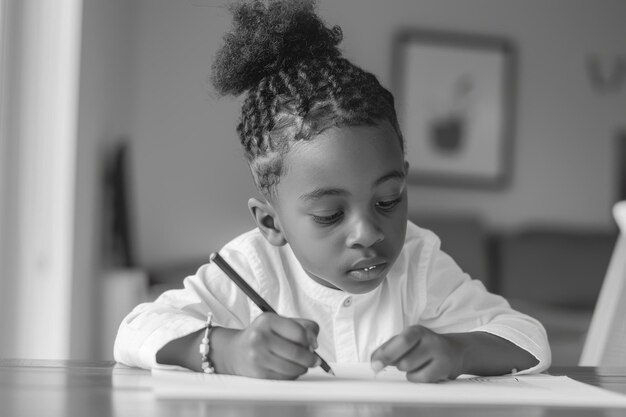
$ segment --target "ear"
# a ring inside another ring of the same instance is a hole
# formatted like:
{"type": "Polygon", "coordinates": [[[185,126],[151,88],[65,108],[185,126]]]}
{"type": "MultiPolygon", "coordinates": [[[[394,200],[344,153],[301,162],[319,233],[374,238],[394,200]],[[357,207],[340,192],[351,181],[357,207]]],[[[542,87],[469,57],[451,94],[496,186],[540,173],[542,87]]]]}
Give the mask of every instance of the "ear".
{"type": "Polygon", "coordinates": [[[274,208],[267,202],[261,201],[255,198],[251,198],[248,202],[248,207],[259,229],[269,243],[275,246],[281,246],[286,245],[287,241],[283,233],[274,208]]]}
{"type": "Polygon", "coordinates": [[[405,160],[404,163],[404,172],[405,176],[407,176],[409,171],[409,162],[405,160]]]}

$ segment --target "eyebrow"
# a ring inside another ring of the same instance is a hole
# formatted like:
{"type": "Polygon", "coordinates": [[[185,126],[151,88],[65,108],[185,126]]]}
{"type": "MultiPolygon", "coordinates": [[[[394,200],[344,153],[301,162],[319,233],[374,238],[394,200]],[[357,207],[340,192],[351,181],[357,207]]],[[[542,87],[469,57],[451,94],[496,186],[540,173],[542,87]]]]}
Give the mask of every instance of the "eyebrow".
{"type": "MultiPolygon", "coordinates": [[[[325,196],[342,196],[347,195],[350,193],[343,189],[326,187],[328,188],[321,187],[316,189],[312,191],[301,195],[299,199],[306,202],[311,201],[318,200],[325,196]]],[[[405,175],[402,171],[394,170],[379,178],[373,182],[372,187],[377,186],[387,181],[394,179],[399,179],[401,180],[405,178],[405,175]]]]}
{"type": "Polygon", "coordinates": [[[394,179],[398,179],[403,180],[405,177],[405,173],[401,171],[395,170],[394,170],[374,181],[373,186],[376,186],[381,184],[389,180],[394,179]]]}

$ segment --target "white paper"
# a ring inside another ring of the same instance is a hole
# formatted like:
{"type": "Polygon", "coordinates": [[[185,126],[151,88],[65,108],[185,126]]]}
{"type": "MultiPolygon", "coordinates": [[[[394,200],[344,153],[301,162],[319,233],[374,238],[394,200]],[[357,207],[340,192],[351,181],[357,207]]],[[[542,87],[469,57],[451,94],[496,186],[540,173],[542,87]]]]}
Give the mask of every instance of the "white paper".
{"type": "Polygon", "coordinates": [[[320,368],[313,369],[295,381],[277,381],[226,375],[213,375],[182,371],[152,370],[154,393],[160,398],[269,401],[316,401],[418,403],[428,404],[547,405],[574,407],[626,407],[626,396],[573,380],[565,376],[553,376],[545,374],[489,377],[479,377],[463,376],[455,380],[438,383],[413,383],[406,380],[405,374],[394,368],[387,368],[375,377],[368,364],[330,364],[337,376],[326,375],[320,368]]]}

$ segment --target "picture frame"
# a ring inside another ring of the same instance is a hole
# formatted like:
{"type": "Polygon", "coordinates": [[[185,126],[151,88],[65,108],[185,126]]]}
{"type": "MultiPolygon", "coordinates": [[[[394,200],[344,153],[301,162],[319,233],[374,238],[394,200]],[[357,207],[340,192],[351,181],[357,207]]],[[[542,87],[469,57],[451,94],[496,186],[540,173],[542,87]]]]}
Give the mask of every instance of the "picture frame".
{"type": "Polygon", "coordinates": [[[399,122],[406,146],[406,157],[409,164],[409,180],[414,183],[493,188],[500,188],[509,183],[512,171],[514,86],[514,74],[516,55],[514,44],[504,37],[478,35],[429,30],[404,29],[395,36],[393,51],[393,88],[396,99],[399,122]]]}

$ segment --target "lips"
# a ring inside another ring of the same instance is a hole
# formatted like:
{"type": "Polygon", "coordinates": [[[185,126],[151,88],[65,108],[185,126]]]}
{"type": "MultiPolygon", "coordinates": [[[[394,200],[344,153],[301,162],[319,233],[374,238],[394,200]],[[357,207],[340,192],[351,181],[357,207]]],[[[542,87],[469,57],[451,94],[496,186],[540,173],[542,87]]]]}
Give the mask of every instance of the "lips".
{"type": "Polygon", "coordinates": [[[365,281],[375,279],[379,277],[386,270],[387,262],[382,259],[378,258],[376,259],[363,260],[354,264],[348,272],[349,275],[354,279],[358,281],[365,281]]]}
{"type": "Polygon", "coordinates": [[[351,266],[350,271],[355,270],[363,270],[372,269],[383,264],[386,264],[386,260],[382,258],[374,258],[362,259],[355,263],[351,266]]]}

